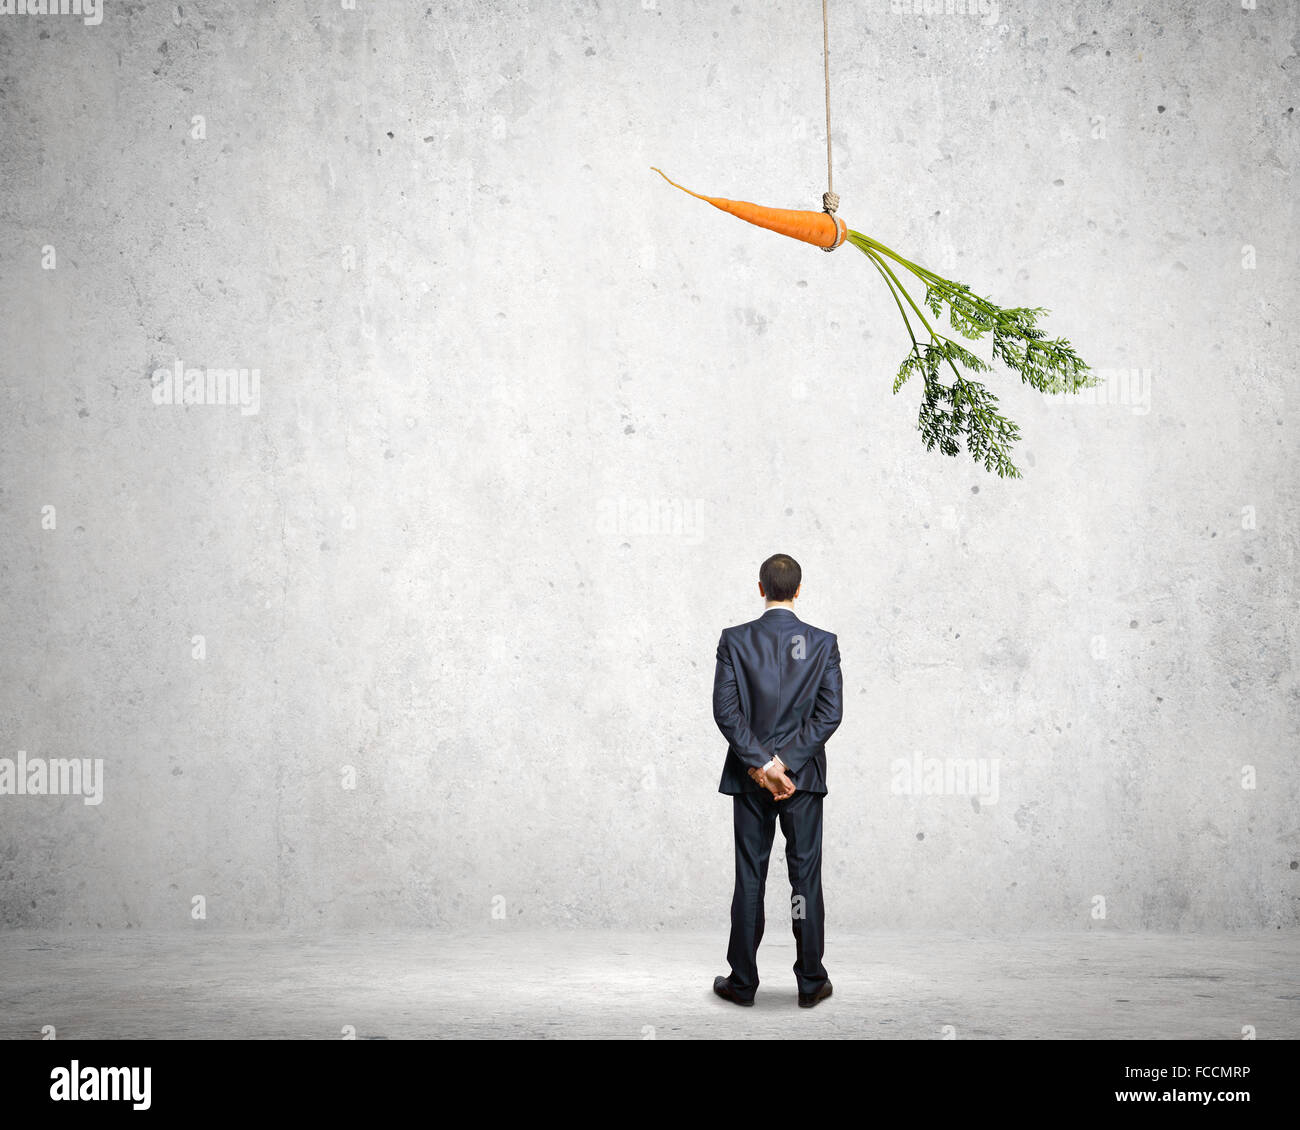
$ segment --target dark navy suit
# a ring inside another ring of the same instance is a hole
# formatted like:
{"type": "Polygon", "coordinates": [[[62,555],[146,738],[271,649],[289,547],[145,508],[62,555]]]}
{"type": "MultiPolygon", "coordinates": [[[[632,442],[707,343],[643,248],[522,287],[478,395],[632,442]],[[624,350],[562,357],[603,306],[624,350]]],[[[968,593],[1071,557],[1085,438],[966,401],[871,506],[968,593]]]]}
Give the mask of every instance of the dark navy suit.
{"type": "Polygon", "coordinates": [[[822,801],[827,792],[825,744],[841,723],[843,694],[837,636],[801,621],[790,608],[772,607],[754,621],[723,630],[718,644],[713,699],[714,719],[729,744],[718,792],[733,796],[735,876],[728,955],[731,987],[738,996],[751,1000],[758,985],[756,953],[764,931],[764,895],[768,865],[777,819],[781,821],[792,893],[792,925],[798,953],[794,968],[800,993],[814,994],[828,978],[824,965],[824,905],[821,881],[822,801]],[[747,776],[749,767],[760,768],[774,755],[779,756],[797,790],[781,802],[747,776]]]}

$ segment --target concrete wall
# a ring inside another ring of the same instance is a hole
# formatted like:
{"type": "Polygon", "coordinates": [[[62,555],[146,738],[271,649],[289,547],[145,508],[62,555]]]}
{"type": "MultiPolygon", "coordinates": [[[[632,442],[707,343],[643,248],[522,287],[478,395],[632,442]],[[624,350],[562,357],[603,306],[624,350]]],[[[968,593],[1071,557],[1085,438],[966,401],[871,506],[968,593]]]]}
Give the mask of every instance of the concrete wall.
{"type": "MultiPolygon", "coordinates": [[[[750,227],[666,186],[651,164],[702,193],[816,209],[825,180],[820,8],[812,2],[330,3],[105,3],[98,25],[72,16],[0,15],[0,258],[5,280],[0,402],[0,757],[102,759],[102,797],[0,795],[0,922],[8,926],[161,928],[541,925],[726,926],[731,886],[731,802],[716,793],[725,747],[709,712],[718,631],[759,614],[757,564],[779,550],[803,563],[802,617],[839,634],[847,709],[830,747],[824,871],[830,927],[1292,928],[1297,924],[1296,583],[1297,6],[1283,2],[831,4],[835,180],[849,224],[1005,305],[1037,305],[1106,380],[1098,396],[1053,402],[1001,369],[989,381],[1022,431],[1017,481],[923,448],[915,427],[919,388],[890,389],[908,338],[879,276],[852,246],[831,255],[750,227]],[[246,369],[245,404],[157,404],[160,369],[246,369]]],[[[768,905],[784,901],[778,849],[768,905]]]]}

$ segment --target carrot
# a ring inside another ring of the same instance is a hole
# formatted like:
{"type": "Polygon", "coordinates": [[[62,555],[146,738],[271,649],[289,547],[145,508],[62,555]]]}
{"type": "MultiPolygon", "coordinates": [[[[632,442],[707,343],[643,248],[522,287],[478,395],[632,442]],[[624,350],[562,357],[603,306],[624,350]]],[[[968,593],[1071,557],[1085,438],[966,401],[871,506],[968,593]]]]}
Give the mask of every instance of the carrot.
{"type": "Polygon", "coordinates": [[[926,307],[938,323],[945,303],[951,326],[972,341],[991,331],[993,356],[1021,374],[1022,381],[1045,393],[1076,392],[1099,382],[1066,339],[1047,340],[1035,321],[1048,311],[1038,308],[1002,308],[965,286],[909,261],[876,240],[852,229],[828,212],[785,210],[701,195],[673,182],[658,168],[651,167],[676,188],[752,224],[831,250],[846,240],[864,253],[881,275],[905,323],[913,347],[899,367],[892,389],[896,395],[912,374],[921,374],[925,386],[917,423],[927,450],[938,446],[945,455],[956,456],[964,439],[968,454],[1001,477],[1022,477],[1009,454],[1020,434],[1017,424],[997,412],[998,398],[980,382],[963,376],[958,365],[972,373],[990,371],[992,365],[937,329],[925,315],[926,307]],[[920,306],[902,283],[907,271],[927,287],[920,306]],[[907,308],[930,335],[929,341],[918,340],[907,308]],[[950,387],[939,379],[945,363],[956,378],[950,387]]]}
{"type": "Polygon", "coordinates": [[[844,221],[825,212],[819,212],[772,208],[745,202],[701,195],[673,182],[656,167],[651,167],[670,184],[698,199],[704,200],[719,209],[757,226],[827,249],[832,249],[844,242],[848,230],[844,221]]]}

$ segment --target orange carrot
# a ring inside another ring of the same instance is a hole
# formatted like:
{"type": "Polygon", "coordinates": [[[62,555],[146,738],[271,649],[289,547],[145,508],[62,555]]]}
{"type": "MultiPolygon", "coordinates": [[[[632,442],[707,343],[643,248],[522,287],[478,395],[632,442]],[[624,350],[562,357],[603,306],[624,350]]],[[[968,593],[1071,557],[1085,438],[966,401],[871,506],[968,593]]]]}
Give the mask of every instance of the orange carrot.
{"type": "Polygon", "coordinates": [[[673,182],[656,167],[651,167],[670,184],[698,199],[704,200],[719,209],[757,226],[827,249],[839,246],[846,239],[847,229],[844,221],[825,212],[818,212],[765,207],[746,202],[701,195],[673,182]]]}

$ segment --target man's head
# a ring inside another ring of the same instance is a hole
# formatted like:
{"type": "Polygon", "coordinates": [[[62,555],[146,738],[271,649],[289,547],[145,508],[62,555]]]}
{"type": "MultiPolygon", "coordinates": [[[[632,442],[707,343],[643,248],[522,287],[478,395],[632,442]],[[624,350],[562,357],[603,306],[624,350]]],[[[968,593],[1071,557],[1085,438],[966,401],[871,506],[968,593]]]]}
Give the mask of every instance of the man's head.
{"type": "Polygon", "coordinates": [[[761,564],[759,578],[760,593],[770,602],[789,602],[797,595],[801,585],[801,570],[799,564],[787,554],[775,554],[761,564]]]}

